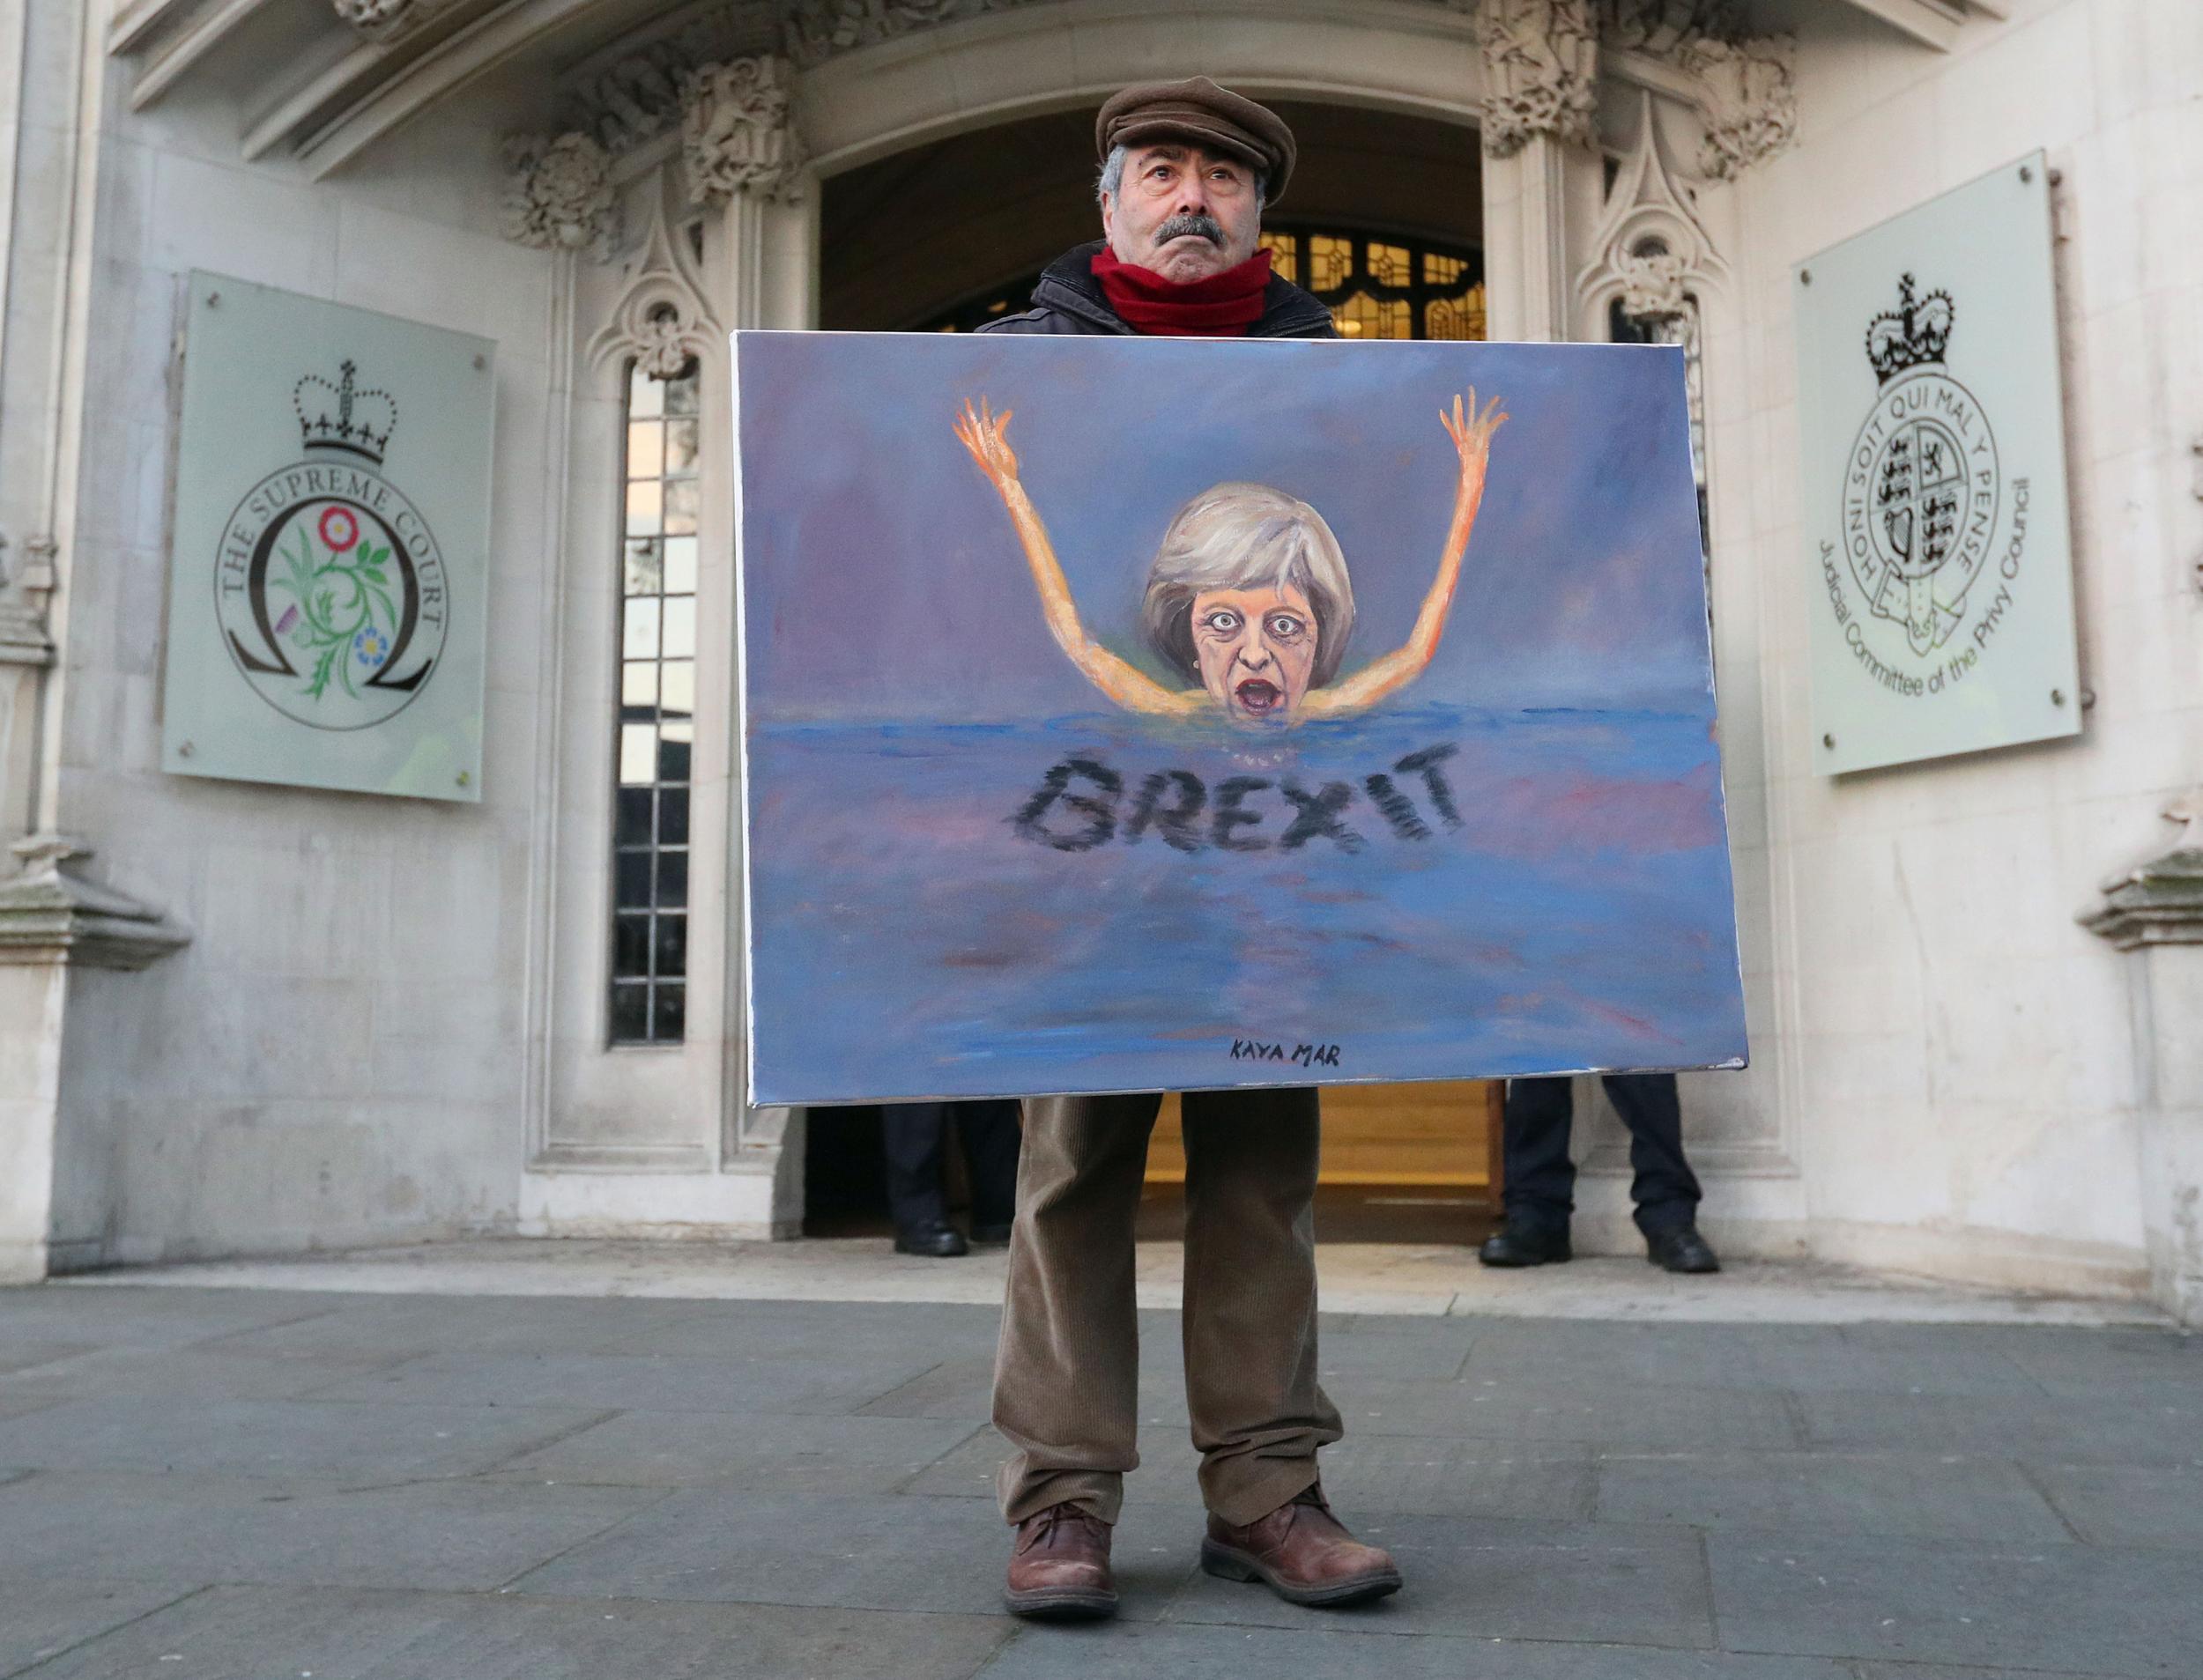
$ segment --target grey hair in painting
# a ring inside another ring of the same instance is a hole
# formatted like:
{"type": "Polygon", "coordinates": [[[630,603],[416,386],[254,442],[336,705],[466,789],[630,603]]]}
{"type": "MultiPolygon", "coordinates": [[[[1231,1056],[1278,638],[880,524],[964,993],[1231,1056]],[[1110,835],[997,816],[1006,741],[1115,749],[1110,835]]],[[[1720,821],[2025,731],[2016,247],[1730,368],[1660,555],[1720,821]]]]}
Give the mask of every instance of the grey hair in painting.
{"type": "Polygon", "coordinates": [[[1336,537],[1315,507],[1280,490],[1253,483],[1224,483],[1197,494],[1174,515],[1151,566],[1140,618],[1149,644],[1177,671],[1196,685],[1202,681],[1190,621],[1196,596],[1207,591],[1295,587],[1308,598],[1318,636],[1311,680],[1316,687],[1329,683],[1339,669],[1354,620],[1354,608],[1347,567],[1336,537]]]}

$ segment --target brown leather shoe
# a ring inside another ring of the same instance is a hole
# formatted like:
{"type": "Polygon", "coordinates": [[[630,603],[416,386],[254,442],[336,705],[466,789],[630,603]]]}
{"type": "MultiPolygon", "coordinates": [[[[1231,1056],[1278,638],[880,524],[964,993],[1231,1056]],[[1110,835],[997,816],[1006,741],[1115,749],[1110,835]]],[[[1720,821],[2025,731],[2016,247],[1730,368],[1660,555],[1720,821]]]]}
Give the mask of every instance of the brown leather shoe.
{"type": "Polygon", "coordinates": [[[1110,1526],[1071,1502],[1053,1506],[1017,1525],[1005,1595],[1006,1605],[1015,1614],[1034,1618],[1066,1620],[1102,1618],[1115,1615],[1118,1602],[1109,1561],[1110,1526]]]}
{"type": "Polygon", "coordinates": [[[1386,1551],[1356,1542],[1332,1513],[1318,1485],[1248,1526],[1231,1526],[1212,1512],[1202,1549],[1202,1565],[1209,1574],[1242,1581],[1262,1580],[1288,1602],[1312,1607],[1336,1607],[1379,1598],[1400,1589],[1403,1578],[1386,1551]]]}

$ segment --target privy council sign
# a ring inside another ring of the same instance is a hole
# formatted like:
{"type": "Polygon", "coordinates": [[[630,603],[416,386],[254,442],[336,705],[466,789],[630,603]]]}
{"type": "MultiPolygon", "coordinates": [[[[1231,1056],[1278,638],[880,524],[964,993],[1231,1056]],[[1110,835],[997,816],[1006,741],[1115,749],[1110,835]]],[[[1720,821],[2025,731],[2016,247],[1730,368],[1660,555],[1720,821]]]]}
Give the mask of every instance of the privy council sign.
{"type": "Polygon", "coordinates": [[[1804,500],[1812,572],[1815,766],[1827,773],[1861,769],[2072,734],[2080,729],[2046,167],[2039,155],[1935,201],[1800,264],[1797,275],[1804,500]]]}
{"type": "Polygon", "coordinates": [[[479,797],[493,345],[459,335],[210,275],[193,277],[167,641],[164,767],[182,773],[464,800],[479,797]]]}

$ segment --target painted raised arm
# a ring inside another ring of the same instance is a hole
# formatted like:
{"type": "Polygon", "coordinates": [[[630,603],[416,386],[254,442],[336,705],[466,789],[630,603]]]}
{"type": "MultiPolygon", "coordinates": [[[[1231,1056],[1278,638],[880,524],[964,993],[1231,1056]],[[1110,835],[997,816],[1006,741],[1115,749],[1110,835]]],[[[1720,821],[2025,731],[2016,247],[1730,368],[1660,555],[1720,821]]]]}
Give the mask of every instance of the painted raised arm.
{"type": "Polygon", "coordinates": [[[983,396],[975,406],[968,401],[954,425],[955,433],[1000,495],[1020,537],[1050,631],[1063,651],[1091,682],[1116,705],[1139,712],[1184,714],[1195,711],[1205,698],[1199,690],[1173,692],[1093,640],[1083,628],[1072,595],[1041,516],[1020,482],[1018,457],[1005,438],[1012,410],[996,414],[983,396]]]}
{"type": "Polygon", "coordinates": [[[1362,709],[1391,695],[1421,675],[1437,649],[1458,586],[1461,566],[1480,505],[1493,436],[1508,418],[1495,396],[1480,411],[1473,387],[1465,399],[1457,396],[1450,411],[1441,409],[1439,418],[1459,455],[1459,470],[1453,510],[1436,576],[1424,600],[1406,642],[1344,680],[1308,695],[1303,708],[1311,715],[1332,715],[1362,709]]]}

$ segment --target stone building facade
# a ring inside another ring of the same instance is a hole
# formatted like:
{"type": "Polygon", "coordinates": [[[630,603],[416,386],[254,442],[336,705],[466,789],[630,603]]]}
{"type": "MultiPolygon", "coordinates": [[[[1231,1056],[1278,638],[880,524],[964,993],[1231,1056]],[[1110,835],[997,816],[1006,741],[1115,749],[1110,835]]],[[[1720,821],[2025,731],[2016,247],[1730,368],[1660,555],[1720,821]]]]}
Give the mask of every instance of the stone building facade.
{"type": "MultiPolygon", "coordinates": [[[[1305,142],[1292,216],[1472,258],[1492,338],[1670,337],[1688,346],[1699,390],[1715,633],[1754,1065],[1685,1080],[1710,1231],[1736,1252],[1822,1256],[1994,1284],[2143,1296],[2203,1309],[2203,9],[2162,0],[0,0],[0,815],[20,868],[0,889],[0,1269],[8,1274],[486,1232],[787,1234],[800,1212],[803,1115],[743,1103],[725,333],[740,327],[942,325],[1087,233],[1086,114],[1118,85],[1198,70],[1288,106],[1305,142]],[[497,413],[482,801],[452,805],[174,777],[160,770],[159,707],[185,285],[199,269],[495,339],[497,413]],[[2040,147],[2052,167],[2086,727],[2074,740],[1836,779],[1815,773],[1805,670],[1814,577],[1801,536],[1793,265],[1814,251],[2040,147]],[[631,766],[622,645],[639,598],[651,603],[652,735],[631,766]],[[660,884],[631,907],[618,883],[630,856],[660,884]]],[[[1624,1239],[1627,1173],[1610,1120],[1589,1133],[1585,1239],[1624,1239]]]]}

